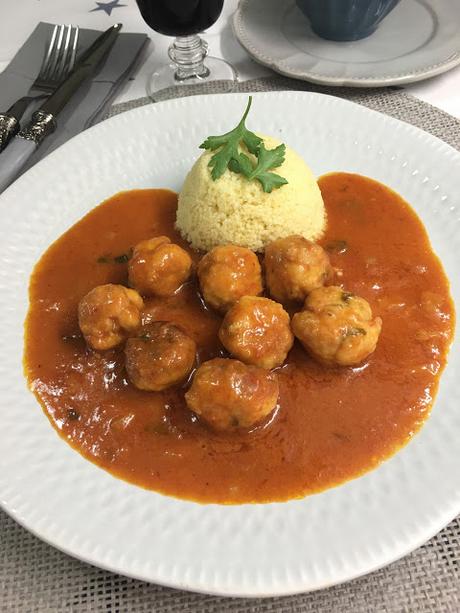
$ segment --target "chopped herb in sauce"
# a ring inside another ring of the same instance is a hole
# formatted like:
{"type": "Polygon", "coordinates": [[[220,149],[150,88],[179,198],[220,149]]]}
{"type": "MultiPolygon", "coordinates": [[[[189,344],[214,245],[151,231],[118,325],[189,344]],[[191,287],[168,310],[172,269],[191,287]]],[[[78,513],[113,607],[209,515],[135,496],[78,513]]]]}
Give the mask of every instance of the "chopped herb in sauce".
{"type": "Polygon", "coordinates": [[[348,245],[347,241],[343,240],[332,240],[325,245],[325,250],[331,253],[337,254],[341,254],[345,253],[348,249],[348,245]]]}
{"type": "Polygon", "coordinates": [[[342,292],[342,301],[346,303],[347,303],[351,300],[350,299],[354,297],[354,294],[350,293],[352,292],[347,292],[346,291],[342,292]]]}
{"type": "Polygon", "coordinates": [[[339,440],[343,442],[349,442],[350,440],[349,436],[339,432],[333,432],[333,436],[337,438],[339,440]]]}
{"type": "Polygon", "coordinates": [[[64,335],[61,336],[61,339],[65,342],[71,342],[80,340],[82,337],[82,335],[77,333],[74,334],[64,335]]]}
{"type": "Polygon", "coordinates": [[[148,424],[144,427],[144,431],[149,434],[166,435],[170,434],[171,430],[167,422],[161,421],[162,422],[148,424]]]}
{"type": "Polygon", "coordinates": [[[133,254],[133,248],[130,248],[127,253],[123,253],[112,257],[111,254],[106,254],[101,256],[97,259],[97,263],[104,264],[108,264],[112,263],[121,264],[127,263],[131,258],[133,254]]]}
{"type": "Polygon", "coordinates": [[[120,264],[127,263],[130,259],[132,256],[132,248],[129,253],[126,253],[115,256],[113,259],[114,262],[120,264]]]}

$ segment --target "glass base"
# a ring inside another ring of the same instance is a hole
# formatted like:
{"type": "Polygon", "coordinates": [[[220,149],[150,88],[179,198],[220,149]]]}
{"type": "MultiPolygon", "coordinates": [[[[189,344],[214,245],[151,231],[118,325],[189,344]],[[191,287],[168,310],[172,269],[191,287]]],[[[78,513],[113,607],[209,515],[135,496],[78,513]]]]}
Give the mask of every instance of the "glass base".
{"type": "Polygon", "coordinates": [[[237,80],[237,75],[232,66],[225,61],[218,58],[207,56],[198,74],[182,75],[178,73],[176,64],[164,65],[154,72],[147,81],[147,94],[154,102],[170,99],[175,97],[211,93],[226,93],[232,91],[237,80]]]}

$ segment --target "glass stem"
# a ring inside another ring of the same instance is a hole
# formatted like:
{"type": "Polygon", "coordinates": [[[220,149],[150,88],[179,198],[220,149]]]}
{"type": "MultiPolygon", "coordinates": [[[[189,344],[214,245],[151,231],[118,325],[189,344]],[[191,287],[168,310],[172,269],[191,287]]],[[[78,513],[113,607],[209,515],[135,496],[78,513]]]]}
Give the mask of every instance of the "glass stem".
{"type": "Polygon", "coordinates": [[[169,56],[176,66],[175,77],[176,81],[185,81],[192,78],[206,78],[209,74],[209,69],[205,66],[204,61],[208,51],[208,46],[206,42],[197,35],[177,37],[169,48],[169,56]]]}

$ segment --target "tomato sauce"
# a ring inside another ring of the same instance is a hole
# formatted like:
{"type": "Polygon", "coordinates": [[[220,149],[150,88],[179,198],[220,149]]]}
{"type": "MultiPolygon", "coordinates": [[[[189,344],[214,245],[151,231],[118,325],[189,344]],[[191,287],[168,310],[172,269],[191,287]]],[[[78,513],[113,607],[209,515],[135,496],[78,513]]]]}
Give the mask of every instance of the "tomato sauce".
{"type": "MultiPolygon", "coordinates": [[[[369,471],[409,441],[429,415],[453,333],[454,313],[447,280],[418,217],[396,193],[369,178],[337,172],[319,179],[328,215],[327,231],[320,243],[329,251],[336,274],[334,283],[369,300],[374,313],[383,318],[383,328],[375,353],[357,368],[326,368],[309,357],[296,342],[283,367],[279,368],[280,394],[278,409],[266,422],[251,430],[225,434],[213,433],[188,410],[183,399],[188,384],[159,393],[137,391],[126,378],[122,349],[99,354],[87,349],[77,324],[77,303],[96,284],[127,283],[127,261],[132,247],[139,241],[163,233],[189,250],[196,263],[200,256],[189,248],[174,229],[177,194],[164,190],[137,190],[120,193],[98,206],[49,247],[36,266],[30,281],[30,307],[26,325],[24,364],[29,385],[58,433],[79,453],[117,477],[161,493],[202,502],[229,503],[283,501],[321,491],[369,471]]],[[[198,343],[198,363],[216,356],[227,356],[216,335],[222,319],[203,305],[194,279],[169,299],[147,299],[144,318],[178,322],[198,343]]]]}

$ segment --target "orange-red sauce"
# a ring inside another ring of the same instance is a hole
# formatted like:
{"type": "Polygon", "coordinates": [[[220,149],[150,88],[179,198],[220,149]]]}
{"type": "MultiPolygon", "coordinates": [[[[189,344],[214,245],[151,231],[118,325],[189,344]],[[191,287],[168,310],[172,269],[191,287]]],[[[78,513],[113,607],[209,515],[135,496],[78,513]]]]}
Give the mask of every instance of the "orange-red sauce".
{"type": "MultiPolygon", "coordinates": [[[[453,332],[454,312],[446,278],[419,219],[398,195],[377,182],[355,175],[340,173],[325,176],[319,181],[328,213],[328,228],[322,244],[330,246],[331,241],[347,241],[347,251],[339,253],[344,244],[336,243],[330,259],[338,270],[335,282],[369,300],[375,314],[383,317],[383,330],[375,353],[361,367],[330,369],[317,364],[296,344],[278,373],[280,382],[279,409],[272,418],[251,432],[213,434],[186,408],[183,398],[185,387],[160,393],[139,392],[127,380],[121,351],[98,354],[87,349],[77,326],[77,305],[82,296],[97,284],[127,282],[127,273],[124,255],[137,241],[164,233],[184,246],[174,227],[176,195],[164,189],[122,192],[94,209],[53,244],[37,264],[30,283],[30,308],[26,326],[25,370],[30,385],[55,429],[82,455],[117,476],[144,487],[175,496],[206,502],[233,503],[284,500],[323,490],[368,471],[409,441],[429,414],[453,332]]],[[[180,323],[199,345],[199,361],[225,354],[216,336],[221,318],[203,307],[194,280],[169,300],[146,300],[149,317],[180,323]]]]}

